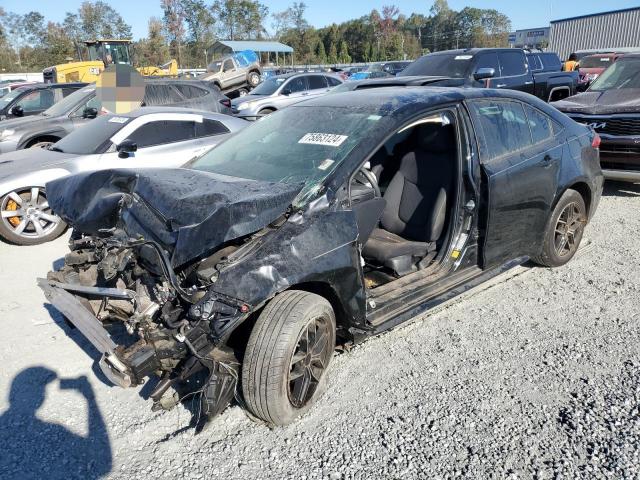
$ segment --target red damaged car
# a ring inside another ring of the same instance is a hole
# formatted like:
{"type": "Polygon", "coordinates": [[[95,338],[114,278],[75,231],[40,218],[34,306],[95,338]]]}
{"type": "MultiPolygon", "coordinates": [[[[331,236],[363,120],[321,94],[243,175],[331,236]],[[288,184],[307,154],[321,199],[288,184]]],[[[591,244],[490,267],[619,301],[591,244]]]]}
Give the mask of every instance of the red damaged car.
{"type": "Polygon", "coordinates": [[[605,54],[597,54],[586,56],[580,60],[579,65],[580,82],[588,85],[599,77],[606,68],[613,64],[616,60],[622,56],[622,54],[616,53],[609,53],[605,54]]]}

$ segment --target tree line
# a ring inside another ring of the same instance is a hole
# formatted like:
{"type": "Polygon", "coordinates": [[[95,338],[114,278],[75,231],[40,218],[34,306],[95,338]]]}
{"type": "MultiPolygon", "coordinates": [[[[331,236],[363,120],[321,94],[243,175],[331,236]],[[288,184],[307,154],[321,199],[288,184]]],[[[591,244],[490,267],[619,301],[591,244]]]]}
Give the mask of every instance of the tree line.
{"type": "MultiPolygon", "coordinates": [[[[457,48],[506,46],[511,25],[509,18],[497,10],[466,7],[459,11],[451,9],[446,0],[435,0],[428,12],[404,15],[396,5],[386,5],[358,18],[320,28],[313,27],[306,18],[307,5],[303,2],[295,2],[283,12],[272,12],[259,0],[160,0],[162,16],[149,18],[147,36],[134,42],[132,49],[136,66],[160,65],[175,57],[182,68],[203,68],[209,60],[206,49],[218,39],[243,40],[278,40],[294,48],[294,61],[300,64],[328,64],[405,59],[414,59],[427,52],[457,48]]],[[[0,71],[32,71],[78,58],[83,41],[104,38],[132,39],[132,28],[118,12],[105,1],[83,1],[76,12],[67,12],[62,22],[47,21],[42,13],[34,11],[21,15],[0,9],[0,71]]]]}

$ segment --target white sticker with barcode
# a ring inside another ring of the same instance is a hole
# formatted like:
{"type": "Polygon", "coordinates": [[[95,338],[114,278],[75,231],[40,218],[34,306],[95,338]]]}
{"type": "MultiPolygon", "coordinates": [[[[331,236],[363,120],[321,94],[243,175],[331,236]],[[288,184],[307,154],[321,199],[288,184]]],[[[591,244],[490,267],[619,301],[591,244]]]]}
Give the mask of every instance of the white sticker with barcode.
{"type": "Polygon", "coordinates": [[[300,144],[313,144],[326,146],[339,147],[349,136],[342,135],[323,133],[307,133],[297,142],[300,144]]]}
{"type": "Polygon", "coordinates": [[[129,118],[125,117],[113,117],[109,119],[110,124],[111,123],[116,123],[123,124],[127,122],[129,118]]]}

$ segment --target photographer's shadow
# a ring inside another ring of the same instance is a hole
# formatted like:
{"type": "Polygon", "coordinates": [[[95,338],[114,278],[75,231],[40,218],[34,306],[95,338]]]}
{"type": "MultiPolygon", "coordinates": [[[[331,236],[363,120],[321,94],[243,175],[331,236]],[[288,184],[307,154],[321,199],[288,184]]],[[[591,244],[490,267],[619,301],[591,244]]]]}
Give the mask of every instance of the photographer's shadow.
{"type": "Polygon", "coordinates": [[[45,422],[35,415],[45,400],[47,385],[59,378],[55,372],[44,367],[31,367],[22,371],[13,379],[9,396],[10,407],[0,416],[0,479],[68,479],[72,478],[95,479],[105,476],[112,470],[112,452],[105,424],[96,402],[93,390],[86,377],[81,377],[74,379],[60,379],[60,388],[79,391],[88,403],[88,434],[84,436],[75,434],[60,424],[45,422]]]}

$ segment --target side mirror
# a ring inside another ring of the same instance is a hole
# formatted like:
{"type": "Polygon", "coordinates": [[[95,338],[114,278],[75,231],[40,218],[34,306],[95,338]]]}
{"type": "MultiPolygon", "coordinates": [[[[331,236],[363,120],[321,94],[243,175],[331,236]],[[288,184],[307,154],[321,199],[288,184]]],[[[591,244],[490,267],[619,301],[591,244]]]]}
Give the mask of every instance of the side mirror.
{"type": "Polygon", "coordinates": [[[292,92],[290,88],[284,88],[281,92],[281,94],[287,96],[291,94],[292,92]]]}
{"type": "Polygon", "coordinates": [[[484,79],[493,78],[495,75],[495,69],[493,68],[488,68],[484,67],[486,68],[481,68],[476,71],[473,76],[475,80],[480,80],[484,79]]]}
{"type": "Polygon", "coordinates": [[[21,105],[17,105],[13,107],[11,111],[12,115],[17,116],[15,117],[20,117],[24,116],[24,110],[22,106],[21,105]]]}
{"type": "Polygon", "coordinates": [[[129,139],[124,139],[116,148],[120,158],[128,158],[132,152],[133,153],[137,151],[137,144],[133,141],[129,139]]]}
{"type": "Polygon", "coordinates": [[[97,108],[93,107],[89,107],[85,108],[82,114],[82,118],[92,119],[97,117],[98,116],[98,112],[97,108]]]}

